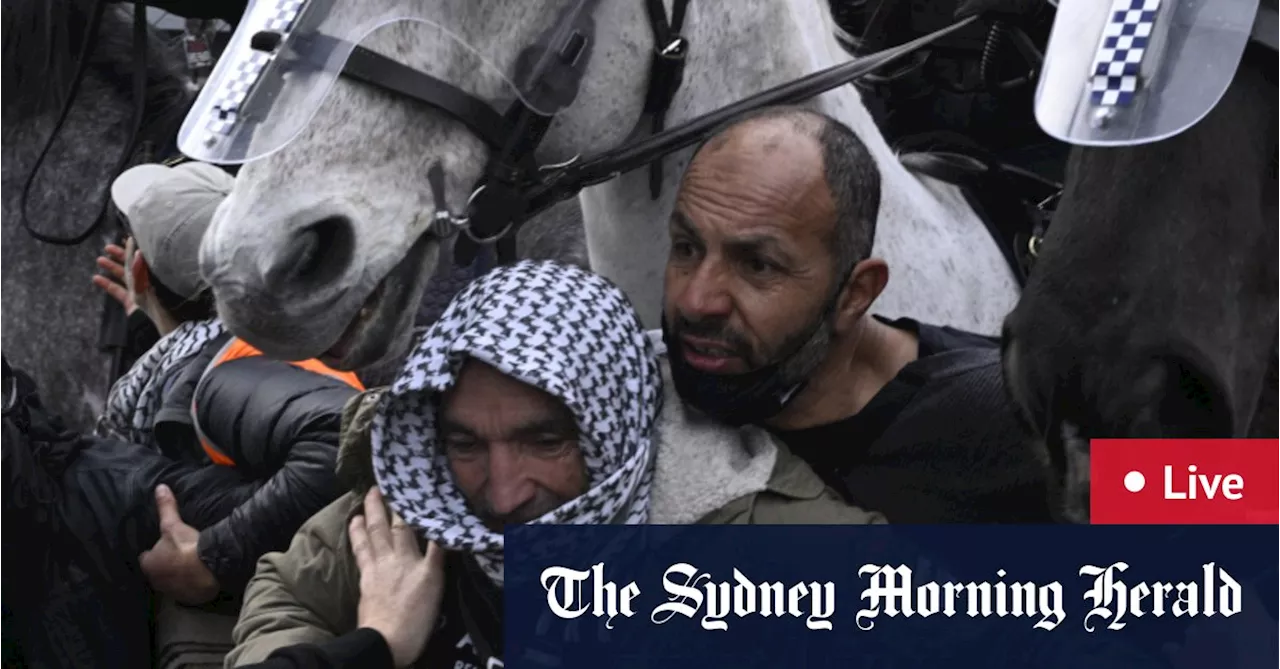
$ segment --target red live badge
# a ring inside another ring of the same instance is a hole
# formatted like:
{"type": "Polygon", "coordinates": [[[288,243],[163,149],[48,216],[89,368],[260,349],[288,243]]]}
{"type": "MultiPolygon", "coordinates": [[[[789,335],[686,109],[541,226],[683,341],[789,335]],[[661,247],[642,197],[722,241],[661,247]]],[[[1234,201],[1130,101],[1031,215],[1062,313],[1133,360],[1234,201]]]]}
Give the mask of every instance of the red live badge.
{"type": "Polygon", "coordinates": [[[1277,524],[1280,519],[1280,439],[1098,439],[1091,441],[1091,523],[1096,524],[1277,524]]]}

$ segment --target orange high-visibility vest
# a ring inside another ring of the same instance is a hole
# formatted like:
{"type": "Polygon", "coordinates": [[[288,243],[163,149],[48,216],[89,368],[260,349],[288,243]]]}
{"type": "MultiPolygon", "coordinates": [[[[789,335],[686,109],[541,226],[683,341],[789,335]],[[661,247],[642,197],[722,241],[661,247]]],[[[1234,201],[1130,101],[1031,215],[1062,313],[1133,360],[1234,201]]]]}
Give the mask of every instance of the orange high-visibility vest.
{"type": "MultiPolygon", "coordinates": [[[[199,390],[210,371],[219,365],[233,360],[264,355],[260,351],[239,338],[232,338],[216,355],[203,372],[192,401],[191,412],[192,423],[203,449],[213,463],[226,466],[234,466],[235,462],[209,439],[200,426],[194,398],[199,395],[199,390]]],[[[288,361],[288,364],[316,373],[325,375],[343,382],[360,391],[366,390],[355,373],[335,370],[315,359],[298,361],[288,361]]]]}

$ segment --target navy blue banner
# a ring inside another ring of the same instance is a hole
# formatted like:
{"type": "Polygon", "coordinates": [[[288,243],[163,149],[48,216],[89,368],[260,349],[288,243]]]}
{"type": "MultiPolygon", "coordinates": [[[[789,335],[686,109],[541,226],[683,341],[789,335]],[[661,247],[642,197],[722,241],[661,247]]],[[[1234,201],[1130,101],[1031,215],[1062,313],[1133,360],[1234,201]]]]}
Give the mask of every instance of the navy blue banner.
{"type": "Polygon", "coordinates": [[[1278,535],[1276,526],[1135,527],[901,526],[520,526],[506,531],[505,658],[507,667],[929,667],[1212,668],[1277,666],[1278,535]]]}

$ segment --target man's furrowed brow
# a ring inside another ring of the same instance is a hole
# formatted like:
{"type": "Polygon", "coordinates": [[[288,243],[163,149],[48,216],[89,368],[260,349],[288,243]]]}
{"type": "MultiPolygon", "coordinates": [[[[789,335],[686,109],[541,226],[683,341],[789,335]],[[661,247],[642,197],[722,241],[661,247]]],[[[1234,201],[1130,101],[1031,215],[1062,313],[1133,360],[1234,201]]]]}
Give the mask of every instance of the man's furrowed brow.
{"type": "Polygon", "coordinates": [[[725,245],[735,251],[744,254],[751,254],[764,255],[785,262],[791,262],[795,259],[787,249],[787,245],[773,235],[752,234],[735,237],[725,241],[725,245]]]}
{"type": "MultiPolygon", "coordinates": [[[[571,416],[547,416],[532,419],[504,430],[500,438],[513,439],[525,439],[550,435],[556,435],[568,438],[577,436],[578,428],[571,416]]],[[[437,432],[441,434],[449,434],[477,438],[481,437],[479,431],[455,419],[442,415],[438,422],[437,432]]]]}
{"type": "Polygon", "coordinates": [[[690,236],[697,237],[697,232],[692,223],[685,215],[677,209],[671,214],[669,225],[672,231],[682,233],[690,236]]]}
{"type": "Polygon", "coordinates": [[[438,420],[437,432],[441,433],[460,434],[470,436],[475,436],[475,432],[464,424],[452,418],[447,415],[441,414],[438,420]]]}
{"type": "Polygon", "coordinates": [[[570,418],[563,416],[549,416],[544,418],[532,420],[516,427],[511,431],[511,436],[515,438],[526,438],[550,435],[565,437],[573,437],[577,435],[577,426],[570,418]]]}

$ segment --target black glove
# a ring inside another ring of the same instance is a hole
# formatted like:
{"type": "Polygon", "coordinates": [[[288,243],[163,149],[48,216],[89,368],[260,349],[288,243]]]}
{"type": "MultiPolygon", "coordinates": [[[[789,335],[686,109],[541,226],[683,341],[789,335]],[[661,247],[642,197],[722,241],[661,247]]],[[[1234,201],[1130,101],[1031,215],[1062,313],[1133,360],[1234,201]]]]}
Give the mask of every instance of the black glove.
{"type": "Polygon", "coordinates": [[[990,19],[1002,20],[1018,23],[1034,19],[1046,11],[1046,6],[1051,7],[1048,0],[960,0],[954,14],[955,20],[961,20],[973,16],[983,16],[990,19]]]}

